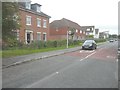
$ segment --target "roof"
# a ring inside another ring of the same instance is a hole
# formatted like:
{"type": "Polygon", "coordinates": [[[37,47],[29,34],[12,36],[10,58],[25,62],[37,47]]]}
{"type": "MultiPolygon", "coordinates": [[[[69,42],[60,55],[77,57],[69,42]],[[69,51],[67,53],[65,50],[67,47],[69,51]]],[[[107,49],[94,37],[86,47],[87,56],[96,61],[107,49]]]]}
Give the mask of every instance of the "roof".
{"type": "Polygon", "coordinates": [[[50,28],[59,28],[66,27],[70,28],[81,29],[81,26],[75,22],[72,21],[64,18],[60,19],[62,20],[54,20],[54,21],[50,23],[50,28]]]}
{"type": "MultiPolygon", "coordinates": [[[[40,13],[32,9],[26,9],[25,6],[21,5],[19,7],[20,10],[24,10],[24,11],[32,13],[38,15],[49,18],[50,18],[52,17],[42,12],[40,12],[40,13]]],[[[34,3],[36,4],[31,4],[33,5],[37,5],[42,6],[40,4],[34,3]]]]}
{"type": "Polygon", "coordinates": [[[34,5],[43,6],[37,3],[32,4],[30,5],[34,5]]]}

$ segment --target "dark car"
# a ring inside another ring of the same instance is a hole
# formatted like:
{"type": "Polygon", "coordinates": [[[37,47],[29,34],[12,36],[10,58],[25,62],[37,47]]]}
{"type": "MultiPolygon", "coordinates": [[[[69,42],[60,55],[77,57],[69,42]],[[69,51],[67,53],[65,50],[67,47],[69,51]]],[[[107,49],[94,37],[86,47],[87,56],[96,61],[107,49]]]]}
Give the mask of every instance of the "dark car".
{"type": "Polygon", "coordinates": [[[83,51],[85,49],[92,49],[93,50],[97,48],[97,45],[95,41],[93,40],[87,40],[83,43],[82,47],[83,51]]]}

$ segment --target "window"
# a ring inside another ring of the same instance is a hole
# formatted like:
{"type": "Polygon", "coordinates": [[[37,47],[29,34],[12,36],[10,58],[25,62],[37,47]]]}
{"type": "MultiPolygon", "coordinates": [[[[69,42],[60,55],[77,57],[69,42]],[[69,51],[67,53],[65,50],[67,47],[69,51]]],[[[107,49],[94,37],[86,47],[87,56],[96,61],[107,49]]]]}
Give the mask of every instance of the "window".
{"type": "Polygon", "coordinates": [[[82,33],[81,29],[80,32],[81,33],[82,33]]]}
{"type": "Polygon", "coordinates": [[[26,16],[26,25],[31,25],[31,16],[26,16]]]}
{"type": "Polygon", "coordinates": [[[43,20],[43,27],[46,28],[47,28],[47,21],[45,20],[43,20]]]}
{"type": "Polygon", "coordinates": [[[37,12],[39,12],[40,14],[41,10],[40,6],[37,6],[37,12]]]}
{"type": "Polygon", "coordinates": [[[87,33],[85,32],[84,30],[83,34],[87,33]]]}
{"type": "Polygon", "coordinates": [[[78,30],[76,28],[76,33],[78,33],[78,30]]]}
{"type": "Polygon", "coordinates": [[[31,9],[31,2],[26,2],[26,9],[31,9]]]}
{"type": "Polygon", "coordinates": [[[43,33],[43,40],[46,41],[47,40],[46,37],[46,33],[43,33]]]}
{"type": "Polygon", "coordinates": [[[41,27],[41,19],[37,18],[37,27],[41,27]]]}
{"type": "Polygon", "coordinates": [[[37,40],[41,40],[41,32],[37,32],[37,40]]]}

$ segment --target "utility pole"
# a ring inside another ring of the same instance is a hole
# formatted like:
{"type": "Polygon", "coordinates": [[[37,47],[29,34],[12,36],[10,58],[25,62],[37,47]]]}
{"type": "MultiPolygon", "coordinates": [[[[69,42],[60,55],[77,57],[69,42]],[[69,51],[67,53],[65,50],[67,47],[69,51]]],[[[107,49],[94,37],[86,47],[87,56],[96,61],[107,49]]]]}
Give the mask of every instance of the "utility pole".
{"type": "Polygon", "coordinates": [[[69,31],[67,29],[67,49],[68,47],[68,33],[69,31]]]}

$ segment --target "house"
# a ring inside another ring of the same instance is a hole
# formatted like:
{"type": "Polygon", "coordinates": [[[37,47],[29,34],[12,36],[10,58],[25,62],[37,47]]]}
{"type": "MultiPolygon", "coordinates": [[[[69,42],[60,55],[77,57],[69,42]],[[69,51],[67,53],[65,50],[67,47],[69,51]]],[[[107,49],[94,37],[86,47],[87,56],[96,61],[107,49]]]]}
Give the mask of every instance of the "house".
{"type": "Polygon", "coordinates": [[[64,18],[60,19],[62,20],[55,20],[52,22],[50,24],[49,39],[50,40],[62,40],[67,39],[67,32],[69,32],[69,39],[78,40],[80,40],[85,39],[86,33],[85,32],[81,30],[81,26],[75,22],[72,21],[64,18]]]}
{"type": "Polygon", "coordinates": [[[109,38],[109,31],[104,31],[99,33],[99,38],[101,38],[105,39],[109,38]]]}
{"type": "Polygon", "coordinates": [[[35,41],[41,40],[46,41],[48,40],[49,30],[49,18],[51,17],[41,11],[41,5],[37,3],[33,4],[32,5],[30,0],[29,2],[19,2],[19,10],[20,20],[21,18],[20,22],[21,26],[19,30],[17,30],[17,40],[20,40],[18,41],[23,42],[27,44],[32,42],[35,41]]]}
{"type": "Polygon", "coordinates": [[[91,35],[92,37],[93,38],[97,38],[95,39],[99,38],[99,29],[95,29],[95,26],[80,26],[82,27],[82,31],[83,29],[86,33],[86,38],[90,38],[91,35]]]}
{"type": "Polygon", "coordinates": [[[94,37],[95,39],[99,39],[99,29],[95,29],[94,37]]]}

